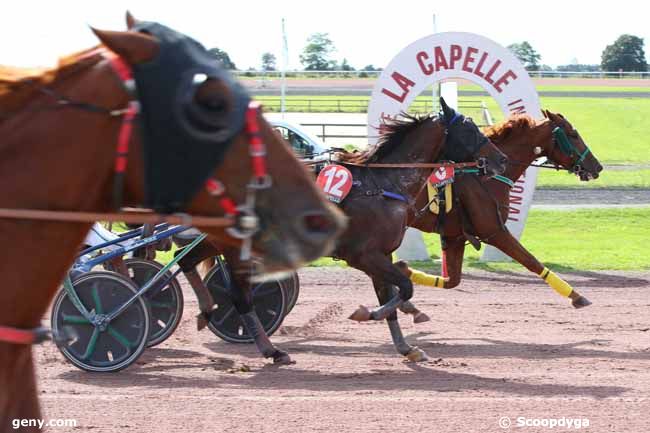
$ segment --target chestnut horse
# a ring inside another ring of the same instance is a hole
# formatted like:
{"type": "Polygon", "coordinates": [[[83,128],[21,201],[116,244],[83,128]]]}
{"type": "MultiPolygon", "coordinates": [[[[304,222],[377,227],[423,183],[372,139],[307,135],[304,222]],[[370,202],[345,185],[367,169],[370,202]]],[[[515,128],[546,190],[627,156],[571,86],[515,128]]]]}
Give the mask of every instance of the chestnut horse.
{"type": "MultiPolygon", "coordinates": [[[[350,317],[356,320],[382,320],[387,317],[393,341],[399,353],[415,361],[426,359],[424,352],[407,344],[397,326],[395,308],[406,302],[406,311],[414,312],[414,308],[407,302],[413,294],[413,285],[392,263],[391,254],[401,243],[409,216],[415,212],[415,199],[432,170],[429,164],[441,158],[465,161],[481,157],[486,160],[486,170],[491,173],[504,172],[506,158],[479,130],[473,122],[452,110],[441,100],[443,114],[438,118],[405,116],[405,119],[385,124],[383,137],[378,145],[363,153],[339,154],[337,163],[348,166],[353,175],[354,185],[350,194],[339,206],[349,218],[348,230],[338,239],[333,256],[366,273],[372,280],[382,307],[372,312],[363,307],[350,317]],[[381,289],[388,284],[399,286],[400,291],[392,300],[387,292],[381,289]],[[388,167],[371,168],[372,164],[388,164],[388,167]],[[400,167],[401,165],[414,163],[415,167],[400,167]]],[[[233,303],[249,335],[253,337],[260,352],[277,363],[291,362],[289,355],[273,345],[256,315],[252,303],[250,275],[234,251],[225,248],[223,252],[232,269],[233,303]]],[[[217,253],[217,249],[203,243],[181,260],[179,264],[197,293],[203,293],[203,298],[210,297],[194,267],[201,260],[217,253]]]]}
{"type": "MultiPolygon", "coordinates": [[[[441,234],[444,261],[448,275],[437,277],[409,269],[402,263],[403,270],[416,283],[447,288],[456,287],[460,282],[467,234],[475,244],[479,240],[497,248],[540,277],[559,294],[570,299],[575,308],[587,307],[591,303],[567,283],[537,260],[508,230],[504,223],[508,217],[510,187],[537,158],[544,157],[553,164],[574,173],[583,181],[597,178],[602,167],[576,130],[562,115],[544,111],[545,119],[539,121],[525,115],[513,116],[502,123],[489,128],[485,134],[509,157],[509,165],[503,179],[481,179],[474,175],[460,175],[453,185],[454,203],[451,212],[447,214],[441,229],[437,215],[427,211],[419,217],[409,219],[409,225],[425,232],[436,232],[441,234]]],[[[418,208],[424,208],[429,200],[426,193],[418,196],[418,208]]]]}
{"type": "MultiPolygon", "coordinates": [[[[89,50],[63,59],[56,69],[40,71],[0,68],[0,208],[82,212],[108,212],[113,196],[114,165],[118,132],[123,132],[124,107],[131,107],[133,96],[118,77],[112,58],[119,56],[125,68],[146,68],[162,55],[162,40],[152,33],[131,30],[119,32],[93,30],[111,56],[89,50]]],[[[268,271],[293,269],[328,252],[336,235],[344,226],[344,218],[315,187],[309,174],[258,111],[246,111],[249,122],[233,118],[236,96],[244,98],[237,84],[217,70],[218,76],[210,76],[198,83],[189,78],[189,95],[183,94],[185,107],[192,112],[192,123],[184,126],[199,137],[205,129],[229,132],[232,122],[257,126],[260,131],[252,131],[242,126],[228,134],[228,140],[216,140],[207,150],[223,151],[223,160],[208,169],[208,175],[220,180],[231,204],[248,203],[245,224],[259,221],[259,229],[253,235],[252,248],[264,260],[268,271]],[[264,162],[267,185],[248,186],[254,176],[253,157],[259,164],[262,153],[259,144],[260,137],[268,149],[264,162]],[[252,156],[249,140],[258,139],[257,152],[252,156]]],[[[0,431],[8,431],[12,419],[41,419],[30,344],[38,340],[37,328],[57,287],[72,263],[79,246],[92,223],[82,223],[0,218],[0,237],[6,246],[0,253],[0,274],[4,280],[0,292],[0,431]]],[[[141,130],[161,128],[167,125],[148,121],[146,107],[163,102],[144,98],[136,74],[137,94],[144,111],[135,118],[141,133],[130,138],[131,158],[124,174],[123,203],[134,207],[144,202],[148,193],[143,178],[146,143],[141,130]]],[[[226,215],[224,196],[198,187],[179,209],[189,214],[219,217],[226,215]]],[[[231,237],[224,228],[204,227],[205,231],[226,244],[237,246],[243,241],[231,237]]],[[[168,53],[173,60],[188,53],[203,55],[206,50],[190,39],[188,52],[171,49],[168,53]]],[[[158,25],[174,42],[184,36],[158,25]]],[[[189,144],[178,138],[172,145],[180,148],[189,144]]],[[[161,108],[172,114],[178,107],[170,105],[161,108]]],[[[129,28],[137,24],[129,17],[129,28]]],[[[173,87],[176,83],[168,80],[165,84],[173,87]]]]}

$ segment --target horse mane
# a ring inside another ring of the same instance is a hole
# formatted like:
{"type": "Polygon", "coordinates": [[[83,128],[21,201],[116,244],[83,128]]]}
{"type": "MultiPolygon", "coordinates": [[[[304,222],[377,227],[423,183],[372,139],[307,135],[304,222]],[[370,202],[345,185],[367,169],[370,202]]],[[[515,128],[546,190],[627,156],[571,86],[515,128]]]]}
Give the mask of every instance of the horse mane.
{"type": "Polygon", "coordinates": [[[483,132],[491,141],[497,144],[505,139],[515,130],[522,130],[533,129],[537,124],[536,120],[529,115],[519,114],[510,117],[504,121],[495,125],[489,126],[484,129],[483,132]]]}
{"type": "Polygon", "coordinates": [[[335,160],[345,163],[364,164],[372,162],[376,162],[390,154],[402,143],[407,135],[427,121],[435,117],[428,114],[410,114],[402,112],[400,118],[384,121],[380,127],[380,137],[377,144],[364,151],[353,151],[355,152],[340,151],[335,154],[335,160]]]}
{"type": "Polygon", "coordinates": [[[40,88],[51,85],[55,82],[98,63],[102,58],[101,54],[91,55],[96,48],[94,47],[60,58],[55,68],[25,68],[0,65],[0,119],[9,112],[17,109],[23,104],[40,88]]]}

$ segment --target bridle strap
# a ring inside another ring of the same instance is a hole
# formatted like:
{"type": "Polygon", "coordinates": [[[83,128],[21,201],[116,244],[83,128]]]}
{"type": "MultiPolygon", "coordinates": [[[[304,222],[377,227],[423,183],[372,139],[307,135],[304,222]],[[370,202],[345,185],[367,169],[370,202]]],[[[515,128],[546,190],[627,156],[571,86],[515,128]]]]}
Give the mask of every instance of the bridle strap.
{"type": "Polygon", "coordinates": [[[253,185],[262,186],[266,184],[270,181],[266,166],[266,147],[262,140],[260,130],[258,119],[261,109],[261,104],[256,101],[251,101],[246,112],[246,130],[250,139],[250,152],[253,175],[254,174],[253,185]]]}

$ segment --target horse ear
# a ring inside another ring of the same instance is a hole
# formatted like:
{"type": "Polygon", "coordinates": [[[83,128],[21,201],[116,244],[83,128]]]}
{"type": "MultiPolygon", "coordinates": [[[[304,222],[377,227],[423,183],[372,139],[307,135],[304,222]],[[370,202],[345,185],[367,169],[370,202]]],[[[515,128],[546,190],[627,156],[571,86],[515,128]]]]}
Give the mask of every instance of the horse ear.
{"type": "Polygon", "coordinates": [[[557,115],[553,113],[548,110],[545,110],[546,117],[550,120],[554,122],[557,122],[557,115]]]}
{"type": "Polygon", "coordinates": [[[134,26],[138,24],[138,22],[130,12],[130,11],[127,10],[126,13],[126,21],[127,29],[131,30],[134,26]]]}
{"type": "Polygon", "coordinates": [[[137,64],[149,61],[157,55],[159,50],[159,45],[154,37],[143,33],[126,31],[127,32],[100,30],[90,27],[93,32],[105,46],[123,58],[131,65],[137,64]]]}
{"type": "Polygon", "coordinates": [[[440,104],[444,115],[447,121],[448,121],[454,117],[455,111],[446,104],[446,102],[443,97],[440,97],[440,104]]]}
{"type": "Polygon", "coordinates": [[[546,118],[548,118],[548,110],[543,109],[542,112],[543,116],[546,118]]]}

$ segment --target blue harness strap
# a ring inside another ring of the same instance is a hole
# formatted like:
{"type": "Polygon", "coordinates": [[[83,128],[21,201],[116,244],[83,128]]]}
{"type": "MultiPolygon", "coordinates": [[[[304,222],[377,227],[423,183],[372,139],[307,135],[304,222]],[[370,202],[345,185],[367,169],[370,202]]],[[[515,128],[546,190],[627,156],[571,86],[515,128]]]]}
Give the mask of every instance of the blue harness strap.
{"type": "Polygon", "coordinates": [[[457,112],[455,112],[453,117],[449,122],[447,126],[451,126],[457,119],[461,117],[461,115],[457,112]]]}
{"type": "Polygon", "coordinates": [[[382,196],[389,198],[390,198],[408,203],[408,200],[403,196],[399,194],[390,192],[388,191],[382,191],[382,196]]]}

